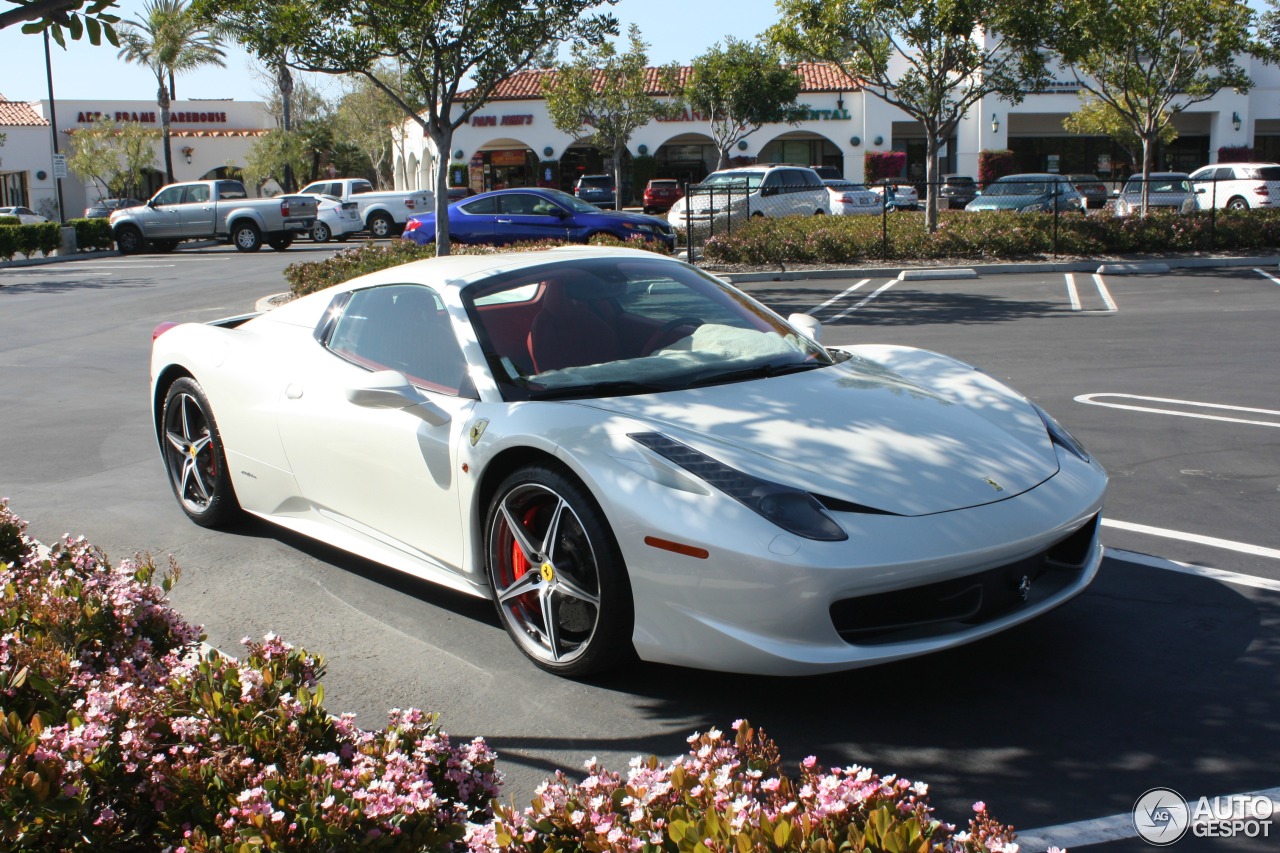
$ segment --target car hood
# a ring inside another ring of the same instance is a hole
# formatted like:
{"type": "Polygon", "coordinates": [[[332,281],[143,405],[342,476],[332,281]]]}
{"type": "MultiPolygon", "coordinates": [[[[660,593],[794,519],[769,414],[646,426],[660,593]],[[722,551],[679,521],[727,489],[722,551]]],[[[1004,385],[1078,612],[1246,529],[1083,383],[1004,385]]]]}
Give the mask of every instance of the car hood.
{"type": "Polygon", "coordinates": [[[843,364],[775,378],[657,394],[593,400],[582,404],[644,423],[643,429],[663,433],[748,474],[886,512],[913,517],[985,504],[1015,496],[1051,478],[1058,470],[1057,456],[1041,420],[1024,398],[985,374],[943,356],[911,350],[894,350],[897,360],[914,363],[902,373],[856,358],[843,364]],[[927,387],[909,374],[939,374],[927,387]]]}
{"type": "Polygon", "coordinates": [[[640,214],[623,211],[602,210],[589,215],[598,216],[611,221],[628,223],[636,225],[656,225],[664,226],[668,224],[666,220],[658,217],[645,214],[640,214]]]}
{"type": "Polygon", "coordinates": [[[1049,194],[1024,194],[1026,195],[996,196],[980,195],[965,208],[971,210],[1015,210],[1022,207],[1034,204],[1042,204],[1051,202],[1053,196],[1049,194]]]}

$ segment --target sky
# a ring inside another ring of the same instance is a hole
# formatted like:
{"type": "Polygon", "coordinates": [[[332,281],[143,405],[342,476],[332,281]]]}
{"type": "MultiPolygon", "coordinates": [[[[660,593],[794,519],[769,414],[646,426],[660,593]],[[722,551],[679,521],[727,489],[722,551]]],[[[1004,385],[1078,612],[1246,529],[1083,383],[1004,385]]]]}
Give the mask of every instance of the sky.
{"type": "MultiPolygon", "coordinates": [[[[778,20],[772,0],[620,0],[614,7],[599,7],[617,17],[622,34],[635,22],[649,46],[650,64],[687,63],[727,35],[740,39],[753,39],[778,20]]],[[[98,47],[68,38],[65,52],[50,39],[54,97],[59,100],[153,100],[157,86],[149,70],[117,59],[117,50],[106,43],[98,47]]],[[[25,35],[17,24],[0,31],[0,96],[11,101],[35,101],[49,98],[43,39],[38,35],[25,35]]],[[[270,85],[256,69],[256,61],[234,45],[229,47],[225,68],[200,69],[177,78],[178,99],[234,98],[239,101],[267,100],[270,85]]],[[[124,21],[141,16],[143,0],[119,0],[117,13],[124,21]]],[[[327,76],[315,75],[310,81],[333,99],[341,94],[341,83],[327,76]]]]}

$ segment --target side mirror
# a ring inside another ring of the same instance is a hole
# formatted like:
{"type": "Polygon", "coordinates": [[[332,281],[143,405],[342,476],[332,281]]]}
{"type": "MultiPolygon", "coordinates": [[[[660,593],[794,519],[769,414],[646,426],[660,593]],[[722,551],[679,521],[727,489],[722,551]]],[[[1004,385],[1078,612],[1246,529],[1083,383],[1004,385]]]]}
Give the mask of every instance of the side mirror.
{"type": "Polygon", "coordinates": [[[450,418],[447,412],[427,400],[400,371],[386,370],[368,374],[346,389],[346,397],[352,403],[361,407],[405,410],[434,426],[440,426],[449,422],[450,418]]]}
{"type": "Polygon", "coordinates": [[[760,190],[760,196],[765,197],[774,195],[779,192],[779,188],[775,186],[762,186],[760,190]]]}
{"type": "Polygon", "coordinates": [[[821,324],[818,319],[809,314],[803,313],[791,313],[787,319],[789,324],[817,343],[820,339],[821,329],[821,324]]]}

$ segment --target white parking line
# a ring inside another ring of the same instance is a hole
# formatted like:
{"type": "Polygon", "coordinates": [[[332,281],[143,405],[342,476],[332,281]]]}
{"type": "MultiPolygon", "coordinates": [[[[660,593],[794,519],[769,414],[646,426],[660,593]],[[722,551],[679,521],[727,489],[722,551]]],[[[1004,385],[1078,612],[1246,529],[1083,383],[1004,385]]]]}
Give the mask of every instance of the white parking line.
{"type": "Polygon", "coordinates": [[[1100,296],[1110,312],[1117,312],[1118,308],[1105,284],[1104,280],[1100,274],[1094,273],[1092,277],[1098,290],[1100,296]]]}
{"type": "Polygon", "coordinates": [[[1081,304],[1076,284],[1073,273],[1064,273],[1065,277],[1072,311],[1081,311],[1081,304]]]}
{"type": "Polygon", "coordinates": [[[1270,273],[1258,268],[1253,268],[1253,271],[1263,276],[1268,279],[1273,283],[1280,285],[1280,279],[1270,273]]]}
{"type": "Polygon", "coordinates": [[[1276,592],[1280,592],[1280,580],[1273,579],[1191,564],[1120,549],[1107,547],[1105,551],[1107,556],[1125,562],[1134,563],[1153,568],[1201,577],[1207,579],[1276,592]]]}
{"type": "Polygon", "coordinates": [[[852,293],[869,283],[870,279],[864,279],[823,303],[812,309],[809,313],[814,314],[843,299],[852,293]]]}
{"type": "Polygon", "coordinates": [[[1102,522],[1104,526],[1160,537],[1174,539],[1271,559],[1280,559],[1280,550],[1229,540],[1127,522],[1104,518],[1102,522]]]}
{"type": "MultiPolygon", "coordinates": [[[[1131,813],[1049,827],[1019,831],[1016,840],[1022,853],[1042,853],[1050,847],[1075,848],[1139,837],[1131,813]]],[[[1234,798],[1265,798],[1275,802],[1280,799],[1280,787],[1234,795],[1208,796],[1210,802],[1228,801],[1234,798]]],[[[1199,797],[1195,797],[1189,803],[1198,802],[1199,797]]],[[[1202,819],[1200,823],[1209,822],[1202,819]]]]}
{"type": "Polygon", "coordinates": [[[873,292],[865,297],[857,303],[823,322],[828,323],[836,321],[861,308],[877,297],[886,290],[899,283],[899,279],[894,278],[888,281],[873,292]]]}
{"type": "Polygon", "coordinates": [[[1095,393],[1075,396],[1074,401],[1096,406],[1175,416],[1270,427],[1280,427],[1280,411],[1202,402],[1116,393],[1095,393]],[[1156,406],[1110,402],[1104,402],[1104,398],[1169,404],[1197,408],[1257,414],[1276,417],[1277,421],[1259,420],[1161,408],[1156,406]]]}

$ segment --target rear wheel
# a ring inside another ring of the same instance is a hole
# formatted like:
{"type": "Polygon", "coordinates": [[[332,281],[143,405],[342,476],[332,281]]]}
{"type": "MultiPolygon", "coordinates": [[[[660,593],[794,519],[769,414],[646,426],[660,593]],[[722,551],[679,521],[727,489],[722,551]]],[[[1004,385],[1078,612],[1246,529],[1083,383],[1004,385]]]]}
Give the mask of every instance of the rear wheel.
{"type": "Polygon", "coordinates": [[[162,450],[172,489],[184,512],[198,525],[212,527],[223,525],[235,515],[239,508],[229,474],[219,432],[209,403],[200,385],[190,378],[184,377],[175,381],[167,392],[161,418],[162,432],[162,450]]]}
{"type": "Polygon", "coordinates": [[[1237,211],[1250,209],[1247,200],[1238,196],[1230,199],[1226,205],[1227,209],[1237,211]]]}
{"type": "Polygon", "coordinates": [[[332,238],[332,234],[328,226],[324,222],[317,221],[314,225],[311,232],[311,237],[313,241],[321,243],[327,242],[332,238]]]}
{"type": "Polygon", "coordinates": [[[118,228],[114,235],[117,246],[122,254],[126,255],[139,253],[143,251],[145,244],[141,233],[135,226],[125,225],[118,228]]]}
{"type": "Polygon", "coordinates": [[[635,656],[631,641],[633,606],[630,586],[618,547],[600,508],[580,484],[557,467],[535,463],[513,472],[500,486],[489,509],[485,527],[486,567],[499,617],[518,647],[536,666],[560,676],[577,677],[604,671],[635,656]]]}
{"type": "Polygon", "coordinates": [[[244,221],[236,224],[232,231],[232,241],[238,251],[249,252],[255,252],[260,250],[262,243],[261,233],[255,224],[250,221],[244,221]]]}
{"type": "Polygon", "coordinates": [[[394,229],[394,223],[390,216],[384,213],[375,213],[368,219],[367,228],[374,237],[380,239],[390,237],[394,229]]]}

